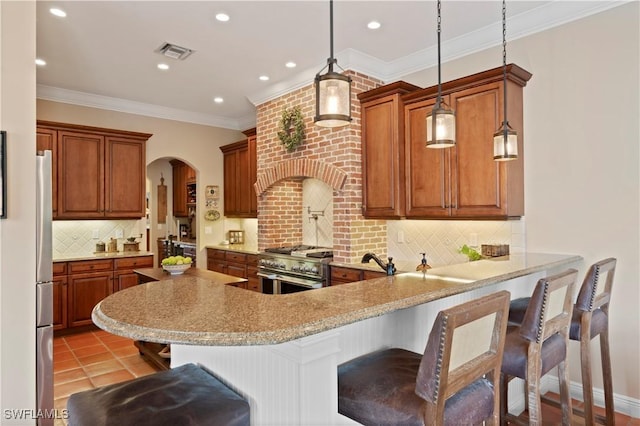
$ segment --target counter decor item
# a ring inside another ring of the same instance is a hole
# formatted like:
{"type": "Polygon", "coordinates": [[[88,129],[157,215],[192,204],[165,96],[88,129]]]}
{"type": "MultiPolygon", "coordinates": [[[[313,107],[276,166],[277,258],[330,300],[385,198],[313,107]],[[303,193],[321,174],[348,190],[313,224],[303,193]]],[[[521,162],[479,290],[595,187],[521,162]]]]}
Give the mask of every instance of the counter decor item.
{"type": "Polygon", "coordinates": [[[281,130],[277,132],[278,137],[288,152],[294,151],[303,142],[304,136],[304,120],[299,105],[291,108],[285,108],[283,111],[280,126],[281,130]]]}
{"type": "Polygon", "coordinates": [[[482,256],[478,251],[470,247],[465,244],[458,251],[458,252],[467,256],[469,260],[470,261],[474,261],[479,260],[483,257],[482,256]]]}
{"type": "Polygon", "coordinates": [[[181,264],[179,265],[162,265],[162,268],[170,274],[173,275],[179,275],[184,273],[184,271],[185,271],[191,267],[191,264],[181,264]]]}
{"type": "Polygon", "coordinates": [[[103,242],[98,242],[97,244],[96,242],[95,252],[97,253],[101,253],[105,252],[106,248],[106,244],[103,242]]]}
{"type": "MultiPolygon", "coordinates": [[[[123,251],[126,252],[135,251],[139,251],[139,242],[135,241],[137,237],[128,237],[126,242],[123,243],[123,251]]],[[[141,233],[138,237],[142,237],[141,233]]]]}
{"type": "Polygon", "coordinates": [[[482,255],[486,257],[498,257],[508,255],[510,254],[509,249],[509,244],[499,244],[487,245],[483,244],[481,247],[482,255]]]}
{"type": "Polygon", "coordinates": [[[111,238],[107,245],[107,252],[112,253],[117,252],[117,239],[111,238]]]}
{"type": "Polygon", "coordinates": [[[161,261],[162,267],[165,271],[169,272],[172,275],[177,275],[182,274],[188,269],[192,266],[192,258],[187,256],[188,257],[178,256],[171,256],[166,258],[161,261]]]}
{"type": "Polygon", "coordinates": [[[244,244],[244,231],[240,230],[229,230],[228,233],[229,237],[228,238],[230,244],[244,244]]]}

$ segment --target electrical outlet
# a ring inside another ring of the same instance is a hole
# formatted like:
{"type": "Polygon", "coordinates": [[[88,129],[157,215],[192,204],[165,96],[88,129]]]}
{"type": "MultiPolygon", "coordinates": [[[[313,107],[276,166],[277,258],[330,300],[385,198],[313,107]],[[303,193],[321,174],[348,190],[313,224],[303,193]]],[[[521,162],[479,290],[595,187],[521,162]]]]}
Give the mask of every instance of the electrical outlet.
{"type": "Polygon", "coordinates": [[[398,231],[397,236],[397,242],[399,243],[403,243],[405,242],[405,238],[404,233],[403,231],[398,231]]]}
{"type": "Polygon", "coordinates": [[[212,234],[212,227],[208,226],[205,226],[204,228],[205,234],[212,234]]]}
{"type": "Polygon", "coordinates": [[[92,238],[94,239],[98,239],[100,238],[99,233],[99,229],[93,229],[92,232],[92,238]]]}
{"type": "Polygon", "coordinates": [[[123,230],[120,228],[119,228],[115,230],[115,238],[123,238],[123,230]]]}
{"type": "Polygon", "coordinates": [[[469,245],[472,247],[476,247],[478,244],[478,234],[476,233],[470,233],[469,238],[469,245]]]}

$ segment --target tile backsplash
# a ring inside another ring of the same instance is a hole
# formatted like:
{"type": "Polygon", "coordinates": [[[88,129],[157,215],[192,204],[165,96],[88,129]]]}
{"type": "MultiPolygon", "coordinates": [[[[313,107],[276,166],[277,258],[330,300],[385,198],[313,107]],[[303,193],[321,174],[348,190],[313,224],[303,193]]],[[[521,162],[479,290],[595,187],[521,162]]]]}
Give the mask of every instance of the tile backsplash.
{"type": "Polygon", "coordinates": [[[421,253],[425,253],[430,266],[439,266],[463,262],[467,261],[467,257],[456,251],[465,244],[473,246],[479,251],[481,244],[509,244],[511,253],[523,252],[525,247],[525,226],[524,219],[509,221],[485,221],[407,220],[387,221],[387,239],[388,255],[397,260],[415,261],[419,264],[421,253]],[[472,241],[475,237],[476,242],[475,247],[472,241]]]}
{"type": "Polygon", "coordinates": [[[138,238],[140,250],[147,251],[144,235],[146,234],[146,220],[89,220],[67,221],[53,221],[52,231],[53,243],[53,259],[71,256],[85,256],[93,254],[95,250],[95,246],[99,241],[108,242],[112,237],[116,238],[117,232],[122,231],[123,238],[118,238],[118,250],[123,251],[123,243],[127,237],[138,237],[141,233],[144,238],[138,238]]]}

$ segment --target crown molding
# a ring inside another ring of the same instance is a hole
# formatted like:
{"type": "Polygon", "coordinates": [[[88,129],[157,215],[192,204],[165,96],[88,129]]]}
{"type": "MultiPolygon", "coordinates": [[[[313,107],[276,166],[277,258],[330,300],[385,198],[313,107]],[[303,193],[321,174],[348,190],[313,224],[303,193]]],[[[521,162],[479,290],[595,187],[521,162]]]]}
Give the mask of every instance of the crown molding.
{"type": "Polygon", "coordinates": [[[249,127],[255,126],[255,117],[241,120],[233,120],[228,118],[167,107],[89,93],[60,88],[38,84],[36,88],[36,97],[40,99],[76,105],[115,111],[152,117],[236,130],[244,130],[249,127]]]}

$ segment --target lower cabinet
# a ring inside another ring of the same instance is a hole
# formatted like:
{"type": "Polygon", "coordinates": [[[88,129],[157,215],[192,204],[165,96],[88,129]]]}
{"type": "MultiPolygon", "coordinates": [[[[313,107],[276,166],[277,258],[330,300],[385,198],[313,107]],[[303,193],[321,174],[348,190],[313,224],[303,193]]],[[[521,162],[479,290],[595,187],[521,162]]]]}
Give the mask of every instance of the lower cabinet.
{"type": "Polygon", "coordinates": [[[248,283],[243,283],[229,284],[237,287],[244,288],[254,291],[261,292],[260,284],[257,274],[258,255],[256,255],[224,250],[214,249],[207,248],[207,269],[216,272],[247,279],[248,283]]]}
{"type": "Polygon", "coordinates": [[[139,268],[153,267],[153,255],[146,256],[136,256],[113,259],[103,259],[63,262],[57,262],[53,264],[54,279],[53,296],[53,320],[54,330],[64,330],[93,324],[91,314],[95,305],[103,299],[114,292],[119,291],[138,284],[137,276],[132,270],[139,268]]]}
{"type": "Polygon", "coordinates": [[[387,276],[385,272],[378,272],[353,268],[330,266],[330,284],[331,286],[344,284],[359,281],[387,276]]]}

